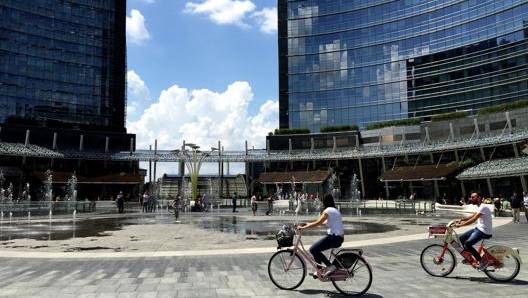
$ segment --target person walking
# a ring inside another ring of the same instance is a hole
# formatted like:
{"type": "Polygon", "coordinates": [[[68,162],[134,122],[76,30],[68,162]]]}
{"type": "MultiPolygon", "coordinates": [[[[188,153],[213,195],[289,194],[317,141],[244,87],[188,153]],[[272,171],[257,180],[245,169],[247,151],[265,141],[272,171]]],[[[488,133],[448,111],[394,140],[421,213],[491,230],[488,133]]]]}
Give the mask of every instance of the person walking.
{"type": "Polygon", "coordinates": [[[266,215],[272,215],[273,209],[273,198],[271,194],[269,194],[267,200],[267,208],[266,215]]]}
{"type": "Polygon", "coordinates": [[[512,208],[513,221],[514,223],[519,222],[520,222],[520,209],[522,200],[517,194],[517,192],[514,192],[512,196],[510,198],[511,210],[512,208]]]}
{"type": "Polygon", "coordinates": [[[124,213],[124,196],[122,191],[119,191],[119,192],[116,198],[116,203],[118,208],[118,212],[120,213],[124,213]]]}
{"type": "Polygon", "coordinates": [[[237,204],[236,206],[237,202],[238,196],[237,192],[234,192],[231,198],[232,199],[232,203],[233,207],[232,212],[239,212],[236,210],[237,204]]]}
{"type": "Polygon", "coordinates": [[[251,205],[252,213],[253,211],[253,216],[256,216],[257,208],[257,199],[254,193],[251,197],[250,201],[251,205]]]}
{"type": "Polygon", "coordinates": [[[524,209],[524,213],[528,224],[528,192],[525,191],[524,194],[523,201],[524,209]]]}

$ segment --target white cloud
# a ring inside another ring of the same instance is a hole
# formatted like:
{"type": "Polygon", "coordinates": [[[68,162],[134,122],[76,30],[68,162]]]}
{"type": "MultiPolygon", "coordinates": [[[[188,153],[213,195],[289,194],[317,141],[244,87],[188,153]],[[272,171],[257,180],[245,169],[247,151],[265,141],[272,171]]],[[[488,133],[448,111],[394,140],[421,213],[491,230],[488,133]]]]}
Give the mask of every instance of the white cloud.
{"type": "Polygon", "coordinates": [[[145,20],[143,16],[140,11],[133,9],[130,13],[130,17],[126,16],[126,32],[127,40],[133,43],[140,44],[149,39],[150,35],[145,25],[145,20]]]}
{"type": "Polygon", "coordinates": [[[135,71],[131,70],[127,72],[127,115],[133,115],[139,110],[141,106],[150,101],[150,92],[144,81],[140,77],[135,71]]]}
{"type": "Polygon", "coordinates": [[[238,1],[234,0],[207,0],[199,4],[192,2],[188,2],[186,3],[184,12],[194,14],[203,14],[208,16],[215,23],[224,25],[227,24],[232,24],[244,27],[250,27],[245,21],[246,15],[255,10],[256,6],[249,0],[238,1]]]}
{"type": "Polygon", "coordinates": [[[183,141],[195,143],[207,148],[217,146],[219,139],[226,150],[243,150],[246,139],[250,147],[265,148],[265,138],[268,132],[273,131],[278,125],[278,101],[269,100],[260,107],[258,114],[254,115],[248,115],[248,107],[253,98],[251,88],[247,82],[234,82],[221,93],[205,89],[189,91],[185,88],[174,85],[167,89],[162,91],[158,101],[146,109],[140,118],[127,124],[128,131],[137,135],[137,148],[146,149],[157,140],[158,148],[168,149],[181,147],[183,141]]]}
{"type": "MultiPolygon", "coordinates": [[[[248,115],[248,107],[253,98],[251,87],[248,82],[233,82],[222,92],[217,92],[206,89],[194,90],[190,91],[185,88],[175,85],[161,92],[159,99],[148,107],[138,121],[130,121],[127,125],[128,132],[136,135],[136,149],[153,149],[157,139],[157,149],[164,150],[180,148],[184,141],[197,144],[206,150],[212,147],[217,147],[220,140],[224,150],[244,150],[246,140],[249,148],[261,149],[265,147],[266,135],[278,127],[278,100],[267,100],[255,115],[248,115]]],[[[157,179],[165,173],[177,174],[177,163],[159,163],[157,167],[156,173],[157,179]]],[[[204,165],[203,172],[216,173],[217,165],[204,165]]],[[[132,70],[128,75],[135,82],[144,82],[132,70]]],[[[231,173],[243,172],[243,166],[238,170],[236,165],[232,165],[231,173]]],[[[131,90],[141,84],[129,84],[129,93],[136,93],[131,90]]],[[[144,163],[141,167],[149,167],[144,163]]]]}
{"type": "Polygon", "coordinates": [[[272,7],[274,8],[265,8],[259,11],[253,12],[252,16],[256,21],[259,25],[260,31],[264,33],[271,34],[277,32],[277,22],[278,20],[277,15],[277,11],[276,7],[272,7]]]}

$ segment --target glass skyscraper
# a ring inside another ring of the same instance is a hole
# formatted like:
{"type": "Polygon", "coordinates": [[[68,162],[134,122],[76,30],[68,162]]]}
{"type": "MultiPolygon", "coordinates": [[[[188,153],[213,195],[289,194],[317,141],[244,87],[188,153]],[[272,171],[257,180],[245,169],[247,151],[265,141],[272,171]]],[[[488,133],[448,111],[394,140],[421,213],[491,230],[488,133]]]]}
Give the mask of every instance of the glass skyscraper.
{"type": "Polygon", "coordinates": [[[52,0],[1,0],[0,8],[0,123],[11,122],[36,123],[45,126],[59,125],[64,128],[84,126],[89,127],[100,127],[112,130],[123,131],[125,126],[126,31],[126,1],[116,0],[72,0],[68,1],[52,0]]]}
{"type": "MultiPolygon", "coordinates": [[[[143,182],[139,169],[139,163],[108,160],[109,153],[135,150],[135,134],[127,134],[125,124],[126,98],[126,0],[1,0],[0,8],[0,147],[4,149],[0,155],[0,170],[15,186],[30,183],[33,191],[37,192],[40,178],[49,170],[55,172],[53,182],[66,183],[58,177],[70,177],[72,172],[76,174],[82,187],[78,193],[90,199],[114,196],[121,190],[135,196],[143,182]],[[43,152],[36,156],[22,157],[23,150],[14,150],[30,146],[41,146],[34,152],[43,152]],[[63,157],[58,159],[49,154],[50,150],[63,157]]],[[[62,190],[59,185],[55,186],[54,193],[61,197],[62,190]]],[[[34,192],[35,199],[40,196],[34,192]]]]}
{"type": "Polygon", "coordinates": [[[278,0],[279,36],[279,98],[280,128],[307,128],[312,132],[318,132],[322,127],[356,124],[361,128],[376,122],[417,117],[424,120],[443,113],[464,110],[472,114],[481,107],[526,99],[528,92],[528,51],[527,42],[528,0],[395,0],[278,0]]]}

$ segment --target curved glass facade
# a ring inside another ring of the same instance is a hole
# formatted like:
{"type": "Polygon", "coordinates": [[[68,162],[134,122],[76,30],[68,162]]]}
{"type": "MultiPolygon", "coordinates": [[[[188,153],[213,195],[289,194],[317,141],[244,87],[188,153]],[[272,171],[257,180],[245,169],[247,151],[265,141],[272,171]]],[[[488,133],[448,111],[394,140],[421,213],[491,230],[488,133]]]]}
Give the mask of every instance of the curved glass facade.
{"type": "Polygon", "coordinates": [[[126,1],[77,0],[71,1],[49,0],[28,1],[12,0],[3,0],[0,4],[0,82],[0,123],[18,119],[37,121],[47,126],[51,123],[94,125],[124,130],[125,125],[125,91],[126,43],[125,39],[126,1]]]}
{"type": "Polygon", "coordinates": [[[431,116],[457,110],[474,111],[482,107],[528,98],[528,27],[528,0],[430,0],[402,0],[398,1],[378,0],[278,0],[279,32],[279,103],[281,128],[307,128],[316,133],[321,127],[356,124],[361,128],[375,122],[416,117],[428,120],[431,116]]]}

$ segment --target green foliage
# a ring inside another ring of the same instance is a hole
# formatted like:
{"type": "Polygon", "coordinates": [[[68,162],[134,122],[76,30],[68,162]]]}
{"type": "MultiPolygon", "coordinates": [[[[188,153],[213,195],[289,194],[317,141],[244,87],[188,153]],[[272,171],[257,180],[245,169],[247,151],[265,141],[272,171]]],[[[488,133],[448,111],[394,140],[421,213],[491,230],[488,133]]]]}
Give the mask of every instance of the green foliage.
{"type": "Polygon", "coordinates": [[[352,125],[347,125],[333,126],[321,127],[320,131],[323,132],[331,132],[350,131],[354,131],[358,129],[358,126],[354,124],[352,125]]]}
{"type": "Polygon", "coordinates": [[[464,118],[468,116],[468,112],[466,111],[456,111],[454,112],[446,113],[438,115],[432,116],[431,119],[432,122],[439,121],[450,120],[455,119],[464,118]]]}
{"type": "Polygon", "coordinates": [[[489,114],[498,112],[502,112],[515,109],[522,108],[528,106],[528,101],[526,100],[519,100],[519,101],[508,103],[501,104],[492,106],[486,107],[479,109],[478,114],[481,115],[489,114]]]}
{"type": "Polygon", "coordinates": [[[274,135],[280,135],[297,134],[309,134],[310,132],[310,130],[306,128],[297,128],[293,129],[275,129],[274,135]]]}
{"type": "Polygon", "coordinates": [[[460,162],[454,161],[453,161],[447,164],[447,167],[457,167],[464,168],[475,165],[475,164],[474,160],[470,158],[467,158],[460,162]]]}
{"type": "Polygon", "coordinates": [[[392,120],[379,122],[367,125],[366,128],[367,130],[374,129],[385,128],[383,127],[399,126],[416,125],[421,123],[421,122],[420,118],[405,118],[407,119],[392,120]]]}

